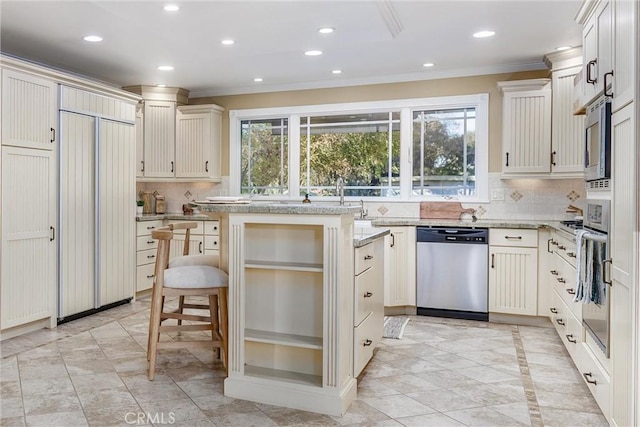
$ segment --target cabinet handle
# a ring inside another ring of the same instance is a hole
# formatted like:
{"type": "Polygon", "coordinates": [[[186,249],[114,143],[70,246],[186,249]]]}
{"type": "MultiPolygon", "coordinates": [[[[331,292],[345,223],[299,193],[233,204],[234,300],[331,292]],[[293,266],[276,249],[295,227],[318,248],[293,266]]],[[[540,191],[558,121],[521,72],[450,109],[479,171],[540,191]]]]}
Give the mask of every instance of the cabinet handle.
{"type": "Polygon", "coordinates": [[[148,255],[147,258],[150,259],[155,258],[155,255],[148,255]]]}
{"type": "Polygon", "coordinates": [[[612,264],[612,258],[604,260],[601,264],[602,265],[603,277],[603,282],[608,285],[612,286],[612,283],[610,269],[611,268],[612,264]],[[609,270],[605,268],[608,263],[610,267],[609,270]],[[607,274],[605,273],[610,272],[607,274]]]}
{"type": "Polygon", "coordinates": [[[145,168],[144,161],[141,161],[141,172],[144,172],[145,170],[145,168]]]}
{"type": "Polygon", "coordinates": [[[364,343],[363,344],[364,347],[369,346],[372,344],[372,340],[368,339],[365,339],[364,343]]]}
{"type": "Polygon", "coordinates": [[[370,292],[366,292],[363,297],[365,298],[369,298],[370,297],[374,295],[370,292]]]}
{"type": "Polygon", "coordinates": [[[596,77],[594,78],[592,77],[593,66],[597,65],[597,58],[593,60],[592,60],[587,63],[586,71],[587,71],[586,81],[587,83],[596,84],[597,82],[597,74],[593,73],[596,77]]]}
{"type": "Polygon", "coordinates": [[[556,314],[558,313],[557,309],[553,307],[551,308],[550,309],[551,313],[556,314]]]}
{"type": "Polygon", "coordinates": [[[508,167],[509,167],[509,154],[510,153],[506,152],[506,162],[505,166],[508,167]]]}
{"type": "Polygon", "coordinates": [[[52,144],[55,141],[56,137],[56,130],[53,128],[49,128],[51,129],[52,137],[50,141],[52,144]]]}
{"type": "Polygon", "coordinates": [[[548,253],[552,253],[554,252],[550,249],[550,245],[554,245],[557,244],[552,238],[550,239],[548,239],[547,245],[547,249],[548,253]]]}
{"type": "Polygon", "coordinates": [[[558,245],[558,249],[561,250],[566,250],[566,247],[561,245],[558,245]]]}
{"type": "Polygon", "coordinates": [[[574,343],[574,345],[577,341],[573,336],[572,334],[567,334],[566,337],[567,339],[570,343],[574,343]]]}
{"type": "Polygon", "coordinates": [[[199,253],[203,253],[202,248],[202,242],[199,242],[199,253]]]}
{"type": "Polygon", "coordinates": [[[174,161],[169,162],[171,163],[171,173],[175,172],[174,171],[174,161]]]}
{"type": "Polygon", "coordinates": [[[556,278],[556,280],[560,283],[564,283],[566,282],[564,278],[560,277],[556,278]]]}
{"type": "Polygon", "coordinates": [[[148,275],[145,277],[149,278],[152,278],[156,275],[151,274],[153,275],[148,275]]]}
{"type": "Polygon", "coordinates": [[[218,228],[219,227],[215,226],[213,228],[214,231],[218,230],[218,228]]]}
{"type": "Polygon", "coordinates": [[[491,254],[491,267],[492,269],[495,268],[495,254],[491,254]]]}
{"type": "Polygon", "coordinates": [[[568,289],[565,289],[567,293],[571,295],[575,295],[576,292],[575,289],[571,288],[566,288],[568,289]]]}
{"type": "Polygon", "coordinates": [[[557,276],[559,274],[557,270],[550,270],[550,272],[552,275],[557,276]]]}
{"type": "Polygon", "coordinates": [[[155,229],[155,226],[147,226],[146,228],[149,230],[155,229]]]}
{"type": "Polygon", "coordinates": [[[576,256],[575,252],[567,252],[567,256],[571,257],[576,258],[576,256]]]}
{"type": "Polygon", "coordinates": [[[205,172],[209,172],[208,167],[209,161],[205,161],[205,172]]]}
{"type": "Polygon", "coordinates": [[[509,235],[505,236],[505,239],[512,240],[522,240],[522,236],[507,236],[509,235]]]}
{"type": "Polygon", "coordinates": [[[364,255],[364,260],[369,260],[373,259],[373,256],[371,255],[366,255],[365,257],[364,255]]]}
{"type": "Polygon", "coordinates": [[[562,326],[566,325],[565,324],[563,320],[564,319],[556,319],[556,323],[562,326]]]}
{"type": "Polygon", "coordinates": [[[597,385],[597,381],[592,379],[592,373],[590,372],[586,373],[584,373],[582,374],[586,381],[588,383],[592,384],[597,385]]]}
{"type": "Polygon", "coordinates": [[[395,245],[395,237],[393,233],[390,234],[390,235],[392,239],[392,241],[390,247],[394,247],[395,245]]]}
{"type": "Polygon", "coordinates": [[[612,69],[612,71],[605,73],[603,77],[604,77],[604,96],[609,97],[613,97],[614,95],[613,91],[607,92],[607,86],[608,84],[607,79],[608,75],[609,77],[613,77],[614,76],[614,72],[612,69]]]}
{"type": "Polygon", "coordinates": [[[50,241],[54,241],[55,239],[55,228],[52,226],[50,226],[51,235],[50,237],[50,241]]]}
{"type": "Polygon", "coordinates": [[[154,240],[150,240],[152,241],[147,241],[147,244],[153,244],[154,242],[154,240]]]}
{"type": "Polygon", "coordinates": [[[551,154],[551,164],[552,166],[556,166],[555,158],[556,154],[556,151],[553,151],[551,154]]]}

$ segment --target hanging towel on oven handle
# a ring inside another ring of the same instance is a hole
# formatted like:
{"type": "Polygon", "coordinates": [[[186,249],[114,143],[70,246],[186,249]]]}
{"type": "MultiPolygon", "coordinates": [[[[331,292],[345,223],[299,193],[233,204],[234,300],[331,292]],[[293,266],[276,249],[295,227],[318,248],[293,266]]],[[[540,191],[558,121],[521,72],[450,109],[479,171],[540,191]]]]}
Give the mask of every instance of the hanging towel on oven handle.
{"type": "Polygon", "coordinates": [[[586,230],[579,230],[576,234],[576,240],[577,244],[576,251],[578,254],[576,266],[577,272],[576,294],[574,298],[576,302],[601,304],[606,301],[606,287],[603,281],[603,263],[605,255],[605,240],[599,235],[586,230]]]}

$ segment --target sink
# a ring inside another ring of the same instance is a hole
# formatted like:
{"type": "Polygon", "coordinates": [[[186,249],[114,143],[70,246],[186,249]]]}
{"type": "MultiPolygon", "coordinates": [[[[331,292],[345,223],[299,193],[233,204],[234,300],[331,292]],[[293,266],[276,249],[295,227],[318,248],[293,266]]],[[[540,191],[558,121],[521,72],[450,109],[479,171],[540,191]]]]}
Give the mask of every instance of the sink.
{"type": "Polygon", "coordinates": [[[370,220],[365,220],[357,219],[355,220],[354,221],[354,228],[357,229],[361,229],[372,228],[372,221],[370,220]]]}

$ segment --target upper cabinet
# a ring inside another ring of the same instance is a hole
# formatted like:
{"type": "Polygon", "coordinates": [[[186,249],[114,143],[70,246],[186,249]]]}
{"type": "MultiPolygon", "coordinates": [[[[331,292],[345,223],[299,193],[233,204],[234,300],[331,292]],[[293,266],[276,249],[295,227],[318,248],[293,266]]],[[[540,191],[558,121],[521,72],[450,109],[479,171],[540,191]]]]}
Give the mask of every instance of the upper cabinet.
{"type": "Polygon", "coordinates": [[[584,62],[585,66],[583,71],[584,89],[583,101],[585,105],[590,103],[594,98],[603,93],[605,88],[611,85],[613,73],[612,70],[612,23],[611,2],[606,0],[601,2],[586,4],[590,11],[585,17],[586,19],[583,23],[583,46],[584,62]]]}
{"type": "Polygon", "coordinates": [[[141,181],[221,181],[221,122],[223,108],[216,105],[201,105],[187,106],[188,92],[178,88],[159,88],[143,86],[132,86],[125,89],[141,95],[144,99],[140,113],[136,119],[137,124],[142,124],[142,132],[137,133],[138,156],[137,177],[141,181]]]}
{"type": "Polygon", "coordinates": [[[623,0],[625,1],[615,1],[613,5],[613,63],[614,71],[612,97],[612,111],[616,112],[633,101],[637,78],[635,72],[635,67],[638,51],[638,38],[637,19],[632,18],[637,16],[638,1],[623,0]]]}
{"type": "Polygon", "coordinates": [[[2,69],[2,145],[49,150],[53,150],[56,144],[57,114],[57,83],[51,80],[14,70],[2,69]]]}
{"type": "Polygon", "coordinates": [[[502,143],[503,165],[502,169],[504,175],[515,174],[549,174],[551,167],[551,94],[550,79],[534,79],[528,80],[498,82],[498,86],[503,93],[503,128],[502,143]]]}

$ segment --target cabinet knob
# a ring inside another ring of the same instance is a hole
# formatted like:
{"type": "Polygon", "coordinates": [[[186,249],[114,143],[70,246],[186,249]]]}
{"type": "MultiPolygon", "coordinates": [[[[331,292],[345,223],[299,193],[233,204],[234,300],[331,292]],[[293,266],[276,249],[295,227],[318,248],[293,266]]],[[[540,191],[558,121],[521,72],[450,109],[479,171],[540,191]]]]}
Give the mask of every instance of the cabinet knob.
{"type": "Polygon", "coordinates": [[[155,255],[148,255],[147,258],[150,259],[155,258],[155,255]]]}
{"type": "Polygon", "coordinates": [[[366,292],[363,297],[366,298],[373,296],[373,293],[369,292],[366,292]]]}
{"type": "Polygon", "coordinates": [[[153,244],[154,242],[154,240],[150,240],[152,241],[147,241],[147,244],[153,244]]]}
{"type": "Polygon", "coordinates": [[[556,321],[559,325],[564,326],[565,324],[563,320],[564,319],[556,319],[556,321]]]}
{"type": "Polygon", "coordinates": [[[555,276],[557,276],[559,274],[558,271],[554,270],[550,270],[550,273],[555,276]]]}
{"type": "Polygon", "coordinates": [[[570,257],[576,258],[576,256],[575,252],[567,252],[567,255],[570,257]]]}
{"type": "Polygon", "coordinates": [[[153,273],[152,275],[148,275],[145,277],[149,278],[153,278],[154,277],[153,273]]]}
{"type": "Polygon", "coordinates": [[[561,245],[559,245],[558,248],[560,250],[566,250],[566,247],[561,245]]]}
{"type": "Polygon", "coordinates": [[[148,230],[152,230],[156,228],[155,226],[148,226],[146,227],[148,230]]]}
{"type": "Polygon", "coordinates": [[[572,334],[567,334],[566,337],[568,341],[575,344],[577,341],[573,336],[572,334]]]}
{"type": "Polygon", "coordinates": [[[364,343],[363,344],[364,347],[369,346],[372,344],[372,340],[368,339],[365,339],[364,343]]]}
{"type": "Polygon", "coordinates": [[[571,295],[575,295],[576,291],[572,288],[568,288],[567,287],[566,292],[571,295]]]}
{"type": "Polygon", "coordinates": [[[564,283],[566,282],[564,278],[560,277],[556,278],[556,280],[560,283],[564,283]]]}
{"type": "Polygon", "coordinates": [[[364,255],[364,260],[369,260],[373,259],[373,256],[371,255],[366,255],[365,257],[364,255]]]}
{"type": "Polygon", "coordinates": [[[558,313],[557,309],[553,307],[550,308],[551,313],[556,314],[558,313]]]}
{"type": "Polygon", "coordinates": [[[506,234],[505,239],[510,240],[522,240],[522,236],[509,236],[507,235],[506,234]]]}
{"type": "Polygon", "coordinates": [[[586,373],[584,373],[582,374],[586,381],[588,383],[592,384],[597,385],[597,381],[592,379],[592,373],[590,372],[586,373]]]}

